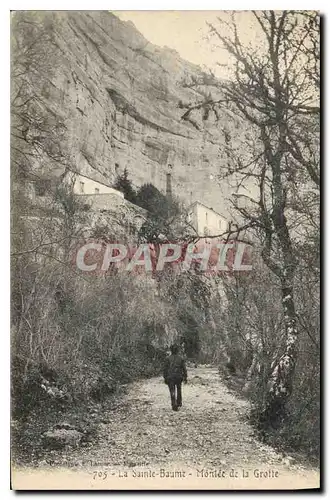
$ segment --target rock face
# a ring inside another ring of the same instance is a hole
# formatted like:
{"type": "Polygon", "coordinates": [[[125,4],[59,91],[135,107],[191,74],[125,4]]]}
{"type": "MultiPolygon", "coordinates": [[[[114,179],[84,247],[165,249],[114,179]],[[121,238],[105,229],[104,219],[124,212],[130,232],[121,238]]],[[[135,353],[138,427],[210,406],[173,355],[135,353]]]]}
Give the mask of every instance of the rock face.
{"type": "Polygon", "coordinates": [[[95,172],[102,174],[109,183],[126,167],[135,185],[151,182],[164,193],[166,188],[166,173],[171,173],[173,193],[187,204],[199,200],[226,216],[227,205],[222,196],[228,192],[228,185],[219,186],[214,179],[226,160],[223,154],[228,118],[224,115],[217,124],[199,119],[203,126],[198,129],[195,122],[182,119],[184,111],[181,104],[196,103],[201,100],[201,88],[197,91],[187,87],[187,82],[202,75],[201,68],[181,59],[177,51],[152,45],[138,32],[132,23],[120,21],[113,13],[100,12],[67,12],[45,13],[53,22],[59,64],[47,91],[50,109],[64,118],[67,128],[67,141],[72,163],[79,172],[91,175],[95,172]]]}

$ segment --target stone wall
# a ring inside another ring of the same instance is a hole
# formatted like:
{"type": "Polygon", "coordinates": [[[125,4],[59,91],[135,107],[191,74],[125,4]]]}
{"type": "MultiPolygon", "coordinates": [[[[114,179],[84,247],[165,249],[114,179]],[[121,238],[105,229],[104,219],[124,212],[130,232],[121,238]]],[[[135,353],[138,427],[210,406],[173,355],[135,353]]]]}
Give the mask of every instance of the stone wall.
{"type": "Polygon", "coordinates": [[[104,228],[104,236],[114,236],[129,240],[137,236],[138,231],[147,218],[147,211],[140,207],[131,203],[123,197],[117,195],[114,189],[115,193],[110,193],[87,195],[79,195],[78,198],[85,206],[87,211],[90,227],[86,229],[88,234],[97,227],[104,228]]]}

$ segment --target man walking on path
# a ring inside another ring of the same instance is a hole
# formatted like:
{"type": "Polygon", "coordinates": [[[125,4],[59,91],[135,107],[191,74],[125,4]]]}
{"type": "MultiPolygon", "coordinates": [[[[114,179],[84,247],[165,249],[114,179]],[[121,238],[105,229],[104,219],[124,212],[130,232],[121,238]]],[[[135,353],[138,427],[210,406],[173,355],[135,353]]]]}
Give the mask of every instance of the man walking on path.
{"type": "Polygon", "coordinates": [[[178,350],[179,352],[178,346],[172,345],[170,349],[171,350],[171,354],[165,361],[163,373],[165,383],[168,385],[170,393],[171,398],[172,410],[177,411],[182,405],[182,391],[181,389],[182,381],[187,382],[187,372],[185,362],[183,358],[179,355],[178,350]]]}

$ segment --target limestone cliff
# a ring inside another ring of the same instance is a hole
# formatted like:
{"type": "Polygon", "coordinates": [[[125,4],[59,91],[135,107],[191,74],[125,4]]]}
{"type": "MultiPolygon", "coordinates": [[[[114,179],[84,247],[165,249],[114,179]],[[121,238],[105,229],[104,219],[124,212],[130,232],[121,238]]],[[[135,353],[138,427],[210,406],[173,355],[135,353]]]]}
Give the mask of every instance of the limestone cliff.
{"type": "Polygon", "coordinates": [[[173,192],[188,204],[198,200],[221,212],[226,213],[226,205],[222,196],[228,187],[219,188],[213,177],[218,172],[225,161],[221,152],[225,139],[223,131],[227,119],[224,115],[217,125],[205,121],[199,130],[193,122],[182,120],[184,112],[179,103],[199,102],[201,94],[183,84],[194,77],[198,78],[202,73],[200,68],[184,60],[173,50],[152,45],[138,32],[132,23],[121,21],[110,12],[93,12],[58,12],[52,15],[56,43],[60,59],[60,63],[49,89],[51,107],[64,118],[67,126],[67,139],[72,162],[79,172],[102,174],[110,184],[117,173],[127,167],[134,184],[138,186],[146,182],[151,182],[161,191],[165,192],[166,174],[171,169],[173,192]]]}

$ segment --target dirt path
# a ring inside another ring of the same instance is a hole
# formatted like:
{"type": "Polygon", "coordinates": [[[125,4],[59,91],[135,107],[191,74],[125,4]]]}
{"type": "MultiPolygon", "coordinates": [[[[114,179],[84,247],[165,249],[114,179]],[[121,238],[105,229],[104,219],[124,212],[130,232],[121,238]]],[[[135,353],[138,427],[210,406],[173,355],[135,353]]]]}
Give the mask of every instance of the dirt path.
{"type": "Polygon", "coordinates": [[[70,450],[61,456],[62,465],[81,472],[88,469],[90,475],[98,473],[88,485],[93,488],[109,488],[109,477],[112,488],[123,487],[123,480],[133,482],[133,489],[160,487],[169,487],[183,488],[188,486],[206,488],[248,487],[259,488],[292,488],[296,485],[302,487],[318,487],[319,480],[318,471],[296,463],[288,464],[285,458],[270,447],[263,444],[253,436],[253,430],[246,418],[249,403],[230,393],[221,380],[216,368],[206,367],[190,368],[188,384],[183,386],[183,406],[177,413],[171,410],[168,388],[160,377],[137,382],[129,386],[128,392],[115,408],[104,411],[99,426],[99,441],[88,449],[70,450]],[[173,478],[167,481],[160,475],[174,471],[185,471],[185,478],[173,478]],[[137,475],[148,472],[157,476],[141,480],[137,475]],[[267,473],[268,477],[260,477],[260,471],[267,473]],[[250,476],[244,479],[244,472],[250,476]],[[219,477],[212,477],[216,472],[219,477]]]}

